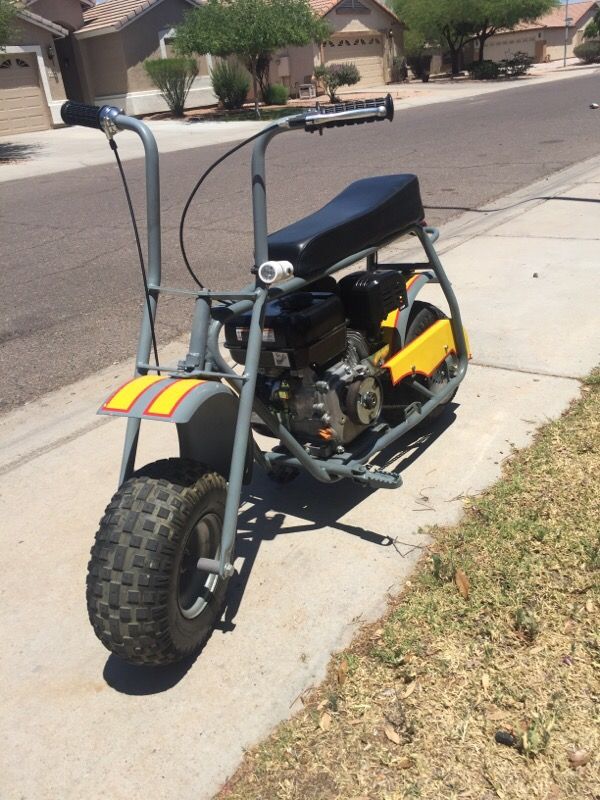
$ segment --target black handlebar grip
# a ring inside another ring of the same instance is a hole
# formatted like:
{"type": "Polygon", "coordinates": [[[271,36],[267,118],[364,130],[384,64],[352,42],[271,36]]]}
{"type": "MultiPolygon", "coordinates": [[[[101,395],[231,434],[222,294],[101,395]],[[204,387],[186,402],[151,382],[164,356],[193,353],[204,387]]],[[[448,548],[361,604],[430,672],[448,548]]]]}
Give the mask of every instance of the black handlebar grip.
{"type": "Polygon", "coordinates": [[[101,130],[100,117],[101,107],[89,105],[72,101],[66,101],[61,107],[61,116],[66,125],[78,125],[101,130]]]}

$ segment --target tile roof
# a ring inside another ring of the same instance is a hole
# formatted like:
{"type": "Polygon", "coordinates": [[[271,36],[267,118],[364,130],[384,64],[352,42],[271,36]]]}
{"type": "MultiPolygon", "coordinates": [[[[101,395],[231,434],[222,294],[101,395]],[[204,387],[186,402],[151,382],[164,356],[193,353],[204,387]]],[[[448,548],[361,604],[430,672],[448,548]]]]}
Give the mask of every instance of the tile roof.
{"type": "Polygon", "coordinates": [[[107,1],[92,7],[83,12],[84,25],[79,32],[88,32],[108,28],[115,31],[121,28],[154,5],[162,0],[105,0],[107,1]]]}
{"type": "MultiPolygon", "coordinates": [[[[342,0],[309,0],[311,6],[314,12],[320,16],[324,16],[332,10],[342,0]]],[[[396,19],[398,19],[395,13],[382,2],[379,0],[370,0],[376,5],[380,7],[390,15],[396,19]]]]}
{"type": "MultiPolygon", "coordinates": [[[[542,28],[565,28],[565,23],[566,5],[560,5],[545,15],[532,22],[519,24],[518,30],[526,30],[542,28]]],[[[597,0],[586,0],[586,2],[569,3],[568,10],[568,15],[572,20],[572,26],[577,27],[582,19],[589,10],[598,5],[597,0]]]]}

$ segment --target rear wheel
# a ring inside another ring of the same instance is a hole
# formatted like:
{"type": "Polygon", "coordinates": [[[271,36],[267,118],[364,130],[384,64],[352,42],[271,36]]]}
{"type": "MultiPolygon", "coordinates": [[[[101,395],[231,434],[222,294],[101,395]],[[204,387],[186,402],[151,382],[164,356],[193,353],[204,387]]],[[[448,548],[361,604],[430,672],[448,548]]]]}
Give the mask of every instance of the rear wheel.
{"type": "Polygon", "coordinates": [[[207,639],[220,615],[224,604],[228,580],[196,569],[198,558],[219,558],[227,482],[222,476],[194,462],[181,459],[171,459],[153,463],[140,470],[124,483],[113,497],[101,521],[91,553],[87,581],[87,602],[90,621],[97,636],[110,651],[130,662],[138,664],[164,664],[177,661],[196,652],[207,639]]]}
{"type": "MultiPolygon", "coordinates": [[[[390,425],[396,425],[405,420],[405,408],[415,402],[425,402],[427,398],[410,385],[410,381],[404,381],[395,387],[390,383],[385,387],[384,406],[384,418],[390,425]]],[[[409,344],[422,334],[437,321],[446,317],[442,311],[433,305],[424,302],[416,301],[413,305],[407,331],[405,346],[409,344]]],[[[450,379],[451,370],[457,363],[456,356],[450,355],[429,378],[416,378],[434,394],[442,392],[450,379]]],[[[438,418],[445,412],[456,394],[456,389],[449,398],[426,417],[421,424],[425,424],[438,418]]]]}

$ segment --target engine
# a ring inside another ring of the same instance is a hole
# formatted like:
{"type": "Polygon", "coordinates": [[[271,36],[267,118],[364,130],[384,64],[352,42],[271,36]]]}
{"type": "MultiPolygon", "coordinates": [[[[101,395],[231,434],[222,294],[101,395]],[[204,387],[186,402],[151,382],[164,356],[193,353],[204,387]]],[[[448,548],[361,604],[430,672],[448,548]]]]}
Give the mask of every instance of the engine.
{"type": "MultiPolygon", "coordinates": [[[[328,291],[301,291],[270,301],[266,309],[256,391],[260,398],[296,438],[322,455],[327,455],[349,443],[379,418],[383,406],[382,365],[387,349],[381,322],[407,299],[403,276],[391,269],[372,272],[360,271],[344,277],[339,283],[327,278],[319,287],[328,291]]],[[[225,327],[225,343],[235,361],[244,365],[251,314],[247,313],[230,320],[225,327]]]]}

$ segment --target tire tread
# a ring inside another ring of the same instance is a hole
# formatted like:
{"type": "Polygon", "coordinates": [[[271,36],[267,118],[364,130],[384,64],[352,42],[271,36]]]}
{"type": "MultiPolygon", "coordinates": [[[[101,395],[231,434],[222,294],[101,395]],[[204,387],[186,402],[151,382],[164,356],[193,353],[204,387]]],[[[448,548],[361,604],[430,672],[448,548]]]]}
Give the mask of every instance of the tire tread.
{"type": "Polygon", "coordinates": [[[109,650],[127,661],[138,664],[167,664],[184,658],[200,648],[209,635],[222,607],[222,602],[208,607],[206,612],[210,619],[202,636],[186,650],[177,647],[170,634],[167,603],[171,574],[177,549],[177,538],[185,528],[186,519],[204,494],[211,490],[226,491],[226,482],[222,476],[193,461],[181,459],[165,459],[142,468],[123,484],[110,501],[101,520],[91,552],[86,583],[86,594],[89,619],[98,638],[109,650]]]}

